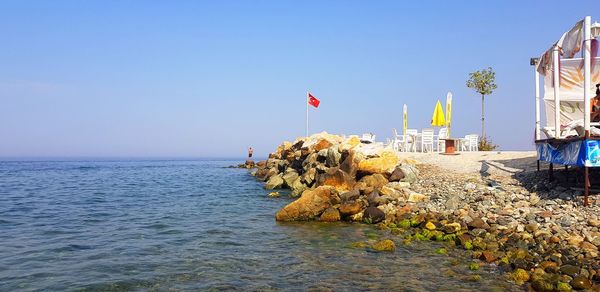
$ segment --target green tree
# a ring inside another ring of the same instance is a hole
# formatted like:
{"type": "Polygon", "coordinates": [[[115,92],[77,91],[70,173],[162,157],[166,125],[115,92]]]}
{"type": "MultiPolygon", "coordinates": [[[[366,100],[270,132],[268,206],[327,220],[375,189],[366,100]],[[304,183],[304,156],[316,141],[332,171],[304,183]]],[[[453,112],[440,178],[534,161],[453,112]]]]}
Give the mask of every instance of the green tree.
{"type": "Polygon", "coordinates": [[[495,73],[491,67],[486,68],[488,69],[484,69],[470,73],[469,74],[469,78],[466,83],[466,86],[473,89],[480,94],[481,94],[482,106],[481,128],[482,134],[481,133],[482,140],[486,140],[484,122],[485,118],[484,113],[484,104],[485,96],[491,94],[498,87],[495,83],[495,73]]]}

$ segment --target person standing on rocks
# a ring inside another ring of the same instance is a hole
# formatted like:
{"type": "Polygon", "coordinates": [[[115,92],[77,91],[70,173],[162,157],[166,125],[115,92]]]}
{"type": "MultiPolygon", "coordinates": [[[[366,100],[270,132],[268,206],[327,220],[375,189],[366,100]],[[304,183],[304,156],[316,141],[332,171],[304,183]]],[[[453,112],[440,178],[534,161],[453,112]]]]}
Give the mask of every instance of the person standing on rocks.
{"type": "Polygon", "coordinates": [[[253,154],[253,149],[254,148],[250,147],[248,149],[248,158],[252,158],[253,154]]]}

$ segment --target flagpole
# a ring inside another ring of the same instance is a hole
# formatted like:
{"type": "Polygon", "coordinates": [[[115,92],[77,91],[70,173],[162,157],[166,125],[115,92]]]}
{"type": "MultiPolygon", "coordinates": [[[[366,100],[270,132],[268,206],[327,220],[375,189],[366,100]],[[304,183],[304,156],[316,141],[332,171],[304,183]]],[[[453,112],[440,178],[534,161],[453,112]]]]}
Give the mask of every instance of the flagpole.
{"type": "Polygon", "coordinates": [[[306,107],[306,137],[308,137],[308,133],[309,121],[308,122],[309,114],[309,107],[308,105],[309,93],[307,90],[306,101],[305,99],[306,107]]]}

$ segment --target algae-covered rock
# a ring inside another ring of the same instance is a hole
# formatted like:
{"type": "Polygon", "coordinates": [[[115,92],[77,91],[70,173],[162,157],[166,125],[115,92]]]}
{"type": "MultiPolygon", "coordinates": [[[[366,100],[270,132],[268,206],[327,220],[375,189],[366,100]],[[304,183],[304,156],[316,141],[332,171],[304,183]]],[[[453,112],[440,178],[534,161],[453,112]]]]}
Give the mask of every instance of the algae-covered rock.
{"type": "Polygon", "coordinates": [[[473,262],[469,264],[469,269],[475,271],[475,270],[479,270],[480,266],[478,263],[474,262],[473,262]]]}
{"type": "Polygon", "coordinates": [[[349,247],[354,248],[358,248],[356,249],[365,248],[367,245],[367,243],[363,242],[355,242],[349,245],[351,246],[349,247]]]}
{"type": "Polygon", "coordinates": [[[429,221],[429,223],[428,221],[425,225],[425,228],[429,230],[435,230],[436,228],[435,224],[429,221]]]}
{"type": "Polygon", "coordinates": [[[447,250],[444,248],[439,248],[435,250],[435,253],[438,254],[447,254],[447,250]]]}
{"type": "Polygon", "coordinates": [[[395,251],[396,245],[395,247],[395,243],[391,240],[389,239],[385,239],[377,242],[372,245],[373,250],[380,251],[386,251],[391,252],[395,251]]]}
{"type": "Polygon", "coordinates": [[[529,273],[523,269],[519,268],[518,268],[511,273],[511,277],[517,284],[521,285],[524,283],[529,281],[530,277],[529,273]]]}

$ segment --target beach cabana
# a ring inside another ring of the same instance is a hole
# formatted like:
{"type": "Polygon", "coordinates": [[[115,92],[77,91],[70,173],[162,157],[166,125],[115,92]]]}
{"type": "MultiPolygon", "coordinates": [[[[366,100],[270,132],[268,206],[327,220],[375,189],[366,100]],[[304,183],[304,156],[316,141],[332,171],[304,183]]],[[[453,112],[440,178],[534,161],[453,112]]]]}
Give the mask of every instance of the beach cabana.
{"type": "Polygon", "coordinates": [[[590,185],[589,176],[589,167],[600,167],[600,131],[599,124],[590,122],[592,99],[595,95],[595,85],[600,83],[600,58],[595,57],[598,47],[597,39],[600,34],[600,23],[591,24],[591,17],[587,16],[568,31],[563,34],[560,39],[538,58],[533,58],[530,63],[535,66],[535,141],[538,159],[538,171],[540,161],[550,162],[550,176],[552,176],[554,164],[584,168],[584,204],[588,205],[588,198],[590,185]],[[543,100],[540,94],[540,75],[544,77],[543,100]],[[545,125],[541,123],[541,105],[545,111],[545,125]]]}

